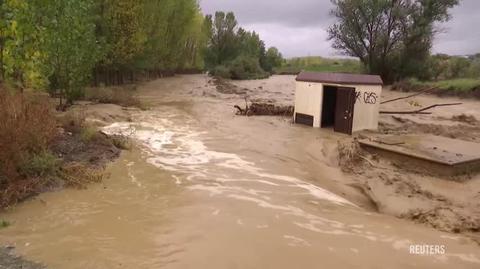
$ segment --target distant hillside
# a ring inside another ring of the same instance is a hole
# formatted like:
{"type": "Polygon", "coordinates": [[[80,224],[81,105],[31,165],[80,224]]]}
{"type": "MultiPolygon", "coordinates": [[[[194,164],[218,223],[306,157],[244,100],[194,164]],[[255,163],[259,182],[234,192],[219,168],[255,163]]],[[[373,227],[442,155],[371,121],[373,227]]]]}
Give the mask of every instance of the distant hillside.
{"type": "Polygon", "coordinates": [[[362,73],[363,69],[359,60],[353,59],[330,58],[326,58],[318,56],[312,56],[308,57],[299,57],[288,59],[285,62],[280,68],[275,69],[275,73],[280,74],[297,74],[303,70],[307,71],[330,72],[355,73],[362,73]]]}

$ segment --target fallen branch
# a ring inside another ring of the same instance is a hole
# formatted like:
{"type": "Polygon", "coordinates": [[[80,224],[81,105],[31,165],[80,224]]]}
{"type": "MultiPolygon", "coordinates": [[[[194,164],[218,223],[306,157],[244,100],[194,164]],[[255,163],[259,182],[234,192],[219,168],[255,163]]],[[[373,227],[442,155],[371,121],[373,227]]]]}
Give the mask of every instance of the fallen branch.
{"type": "Polygon", "coordinates": [[[403,97],[401,97],[389,100],[381,102],[381,104],[384,104],[392,102],[406,99],[418,96],[432,91],[438,88],[436,87],[433,87],[426,89],[411,95],[403,97]]]}
{"type": "Polygon", "coordinates": [[[380,114],[400,114],[398,115],[407,114],[424,115],[430,115],[434,113],[429,112],[424,112],[408,111],[380,111],[380,114]]]}
{"type": "Polygon", "coordinates": [[[247,113],[244,111],[245,110],[241,108],[237,105],[235,105],[234,108],[236,108],[238,110],[237,115],[244,115],[247,113]]]}
{"type": "Polygon", "coordinates": [[[242,109],[240,106],[236,105],[233,107],[236,108],[238,110],[236,114],[239,115],[244,115],[248,116],[248,111],[249,113],[250,108],[248,104],[248,96],[245,96],[244,101],[245,99],[245,109],[242,109]]]}
{"type": "Polygon", "coordinates": [[[424,112],[431,109],[432,109],[436,107],[453,106],[457,105],[461,105],[464,103],[450,103],[448,104],[437,104],[426,107],[418,110],[412,111],[380,111],[380,114],[433,114],[430,112],[424,112]]]}
{"type": "Polygon", "coordinates": [[[366,157],[360,154],[357,154],[357,156],[369,163],[372,167],[376,167],[373,162],[366,157]]]}

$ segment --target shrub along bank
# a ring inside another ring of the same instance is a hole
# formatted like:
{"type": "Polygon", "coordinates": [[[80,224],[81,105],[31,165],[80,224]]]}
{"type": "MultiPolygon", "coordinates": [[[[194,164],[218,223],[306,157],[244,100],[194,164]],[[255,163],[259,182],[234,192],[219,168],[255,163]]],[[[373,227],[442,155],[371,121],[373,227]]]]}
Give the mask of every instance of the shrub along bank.
{"type": "Polygon", "coordinates": [[[396,83],[392,86],[392,90],[405,91],[405,92],[412,91],[418,91],[427,89],[434,88],[431,92],[438,95],[443,96],[454,96],[466,98],[475,98],[480,99],[480,79],[466,78],[455,79],[438,81],[420,81],[416,79],[410,79],[401,81],[396,83]]]}
{"type": "Polygon", "coordinates": [[[296,75],[302,71],[327,72],[354,73],[364,73],[364,69],[361,64],[359,60],[355,59],[327,58],[316,56],[312,56],[310,57],[299,57],[288,59],[279,67],[275,68],[274,71],[277,74],[291,74],[296,75]]]}
{"type": "Polygon", "coordinates": [[[82,187],[89,182],[98,182],[103,178],[102,169],[106,162],[119,156],[121,144],[120,138],[108,137],[92,127],[87,125],[81,115],[68,113],[59,118],[53,107],[51,100],[43,96],[16,93],[12,94],[0,88],[0,208],[7,207],[41,192],[64,186],[82,187]]]}

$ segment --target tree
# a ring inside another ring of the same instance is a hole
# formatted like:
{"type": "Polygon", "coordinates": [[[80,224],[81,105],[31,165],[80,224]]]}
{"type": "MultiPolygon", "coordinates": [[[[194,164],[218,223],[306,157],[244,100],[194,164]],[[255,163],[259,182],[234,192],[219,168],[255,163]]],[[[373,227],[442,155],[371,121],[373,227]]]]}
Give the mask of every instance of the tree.
{"type": "Polygon", "coordinates": [[[105,57],[97,66],[96,83],[103,82],[108,85],[113,84],[121,84],[127,82],[133,82],[134,73],[146,73],[148,77],[157,77],[163,72],[171,73],[177,70],[195,68],[199,69],[203,68],[203,59],[201,55],[204,51],[202,47],[205,46],[206,40],[203,30],[203,20],[197,0],[102,0],[97,6],[97,11],[100,15],[97,21],[97,39],[104,44],[105,57]]]}
{"type": "Polygon", "coordinates": [[[273,47],[270,47],[267,51],[263,62],[262,67],[264,70],[271,73],[272,72],[274,68],[279,67],[281,66],[284,60],[282,55],[277,48],[273,47]]]}
{"type": "Polygon", "coordinates": [[[251,56],[245,55],[240,55],[232,61],[229,65],[230,73],[230,78],[240,80],[251,79],[260,79],[268,77],[268,74],[260,67],[259,59],[251,56]]]}
{"type": "Polygon", "coordinates": [[[26,87],[44,86],[46,80],[42,78],[38,79],[38,73],[39,57],[38,46],[41,36],[38,22],[40,22],[41,12],[35,8],[39,0],[25,1],[27,0],[6,0],[2,6],[2,11],[5,17],[3,24],[3,49],[2,53],[3,69],[5,79],[13,83],[22,90],[26,87]]]}
{"type": "Polygon", "coordinates": [[[98,49],[95,34],[95,26],[92,14],[94,0],[47,0],[49,1],[34,2],[40,5],[34,7],[42,13],[41,24],[41,39],[39,43],[39,49],[41,52],[41,65],[40,72],[48,81],[50,91],[54,92],[58,91],[61,95],[66,97],[68,103],[72,104],[74,100],[82,96],[83,92],[83,88],[89,81],[91,73],[96,62],[98,49]]]}
{"type": "Polygon", "coordinates": [[[234,14],[232,13],[217,12],[214,19],[210,14],[205,17],[203,29],[207,37],[207,47],[205,53],[205,63],[208,70],[215,75],[220,75],[224,77],[237,79],[262,78],[266,75],[266,71],[270,72],[283,61],[282,57],[277,48],[271,48],[267,52],[264,42],[256,32],[251,32],[239,27],[234,14]]]}
{"type": "Polygon", "coordinates": [[[252,32],[246,31],[242,28],[240,28],[237,33],[238,44],[238,50],[236,54],[241,55],[249,56],[261,59],[260,58],[264,57],[265,53],[265,46],[264,42],[260,38],[260,37],[256,32],[252,32]]]}
{"type": "Polygon", "coordinates": [[[433,37],[436,32],[434,23],[449,20],[448,10],[458,4],[458,0],[331,0],[335,7],[331,13],[338,21],[329,28],[329,37],[333,42],[333,47],[349,56],[358,57],[365,66],[368,72],[380,74],[386,81],[390,81],[411,75],[418,74],[429,55],[433,37]]]}
{"type": "Polygon", "coordinates": [[[436,81],[440,79],[441,78],[446,78],[446,73],[448,69],[449,63],[449,56],[444,54],[436,54],[438,55],[433,55],[428,59],[428,63],[427,63],[429,70],[429,78],[427,79],[432,79],[436,81]]]}
{"type": "MultiPolygon", "coordinates": [[[[26,87],[48,90],[52,93],[64,93],[70,103],[82,94],[82,88],[92,82],[91,77],[92,73],[94,85],[104,84],[108,86],[135,82],[137,76],[149,78],[156,78],[164,74],[187,69],[203,70],[207,44],[213,27],[207,28],[197,0],[4,0],[0,0],[0,76],[5,73],[5,79],[16,84],[22,89],[26,87]]],[[[238,42],[236,32],[238,28],[233,13],[217,15],[215,22],[217,29],[221,29],[220,53],[215,58],[233,60],[237,56],[238,42]]]]}
{"type": "Polygon", "coordinates": [[[101,79],[106,85],[123,83],[123,74],[130,70],[136,56],[143,51],[146,39],[146,33],[142,29],[143,0],[101,0],[96,3],[95,9],[96,19],[95,34],[101,48],[102,57],[100,57],[95,69],[95,77],[96,83],[101,79]]]}
{"type": "Polygon", "coordinates": [[[4,54],[5,44],[7,36],[7,14],[6,9],[4,4],[5,0],[0,0],[0,81],[3,81],[5,76],[4,67],[4,54]]]}
{"type": "Polygon", "coordinates": [[[105,39],[106,56],[104,60],[105,64],[119,67],[124,67],[131,64],[136,55],[142,51],[146,36],[141,25],[141,20],[143,11],[142,0],[102,0],[100,5],[102,5],[100,17],[103,25],[103,32],[102,34],[105,39]]]}
{"type": "Polygon", "coordinates": [[[92,12],[93,0],[7,0],[2,7],[7,19],[5,29],[6,37],[3,53],[5,75],[10,80],[18,84],[20,88],[29,87],[34,88],[47,89],[52,93],[57,92],[66,97],[69,103],[81,95],[83,86],[87,85],[94,64],[97,61],[95,31],[92,12]]]}
{"type": "Polygon", "coordinates": [[[466,77],[470,68],[471,68],[471,61],[469,61],[469,59],[462,57],[453,57],[449,60],[448,71],[448,78],[450,79],[455,78],[466,77]]]}
{"type": "Polygon", "coordinates": [[[216,12],[213,19],[211,15],[207,15],[205,21],[206,26],[204,27],[207,29],[209,38],[208,43],[208,47],[205,60],[207,67],[213,67],[235,59],[238,55],[238,45],[237,26],[238,24],[234,14],[231,12],[225,14],[224,12],[216,12]]]}
{"type": "Polygon", "coordinates": [[[471,58],[472,64],[471,62],[471,66],[468,72],[468,75],[471,77],[476,78],[480,78],[480,54],[478,54],[471,58]]]}

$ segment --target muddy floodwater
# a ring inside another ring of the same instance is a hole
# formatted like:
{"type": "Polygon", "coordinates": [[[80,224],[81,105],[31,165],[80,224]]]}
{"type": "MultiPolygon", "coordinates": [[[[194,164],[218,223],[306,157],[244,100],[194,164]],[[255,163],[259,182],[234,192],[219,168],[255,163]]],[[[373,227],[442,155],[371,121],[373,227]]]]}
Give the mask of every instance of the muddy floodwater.
{"type": "MultiPolygon", "coordinates": [[[[66,190],[43,194],[4,213],[0,217],[12,223],[10,227],[0,230],[0,244],[16,246],[17,252],[30,260],[55,268],[259,268],[480,268],[480,246],[468,238],[438,231],[432,228],[375,212],[374,205],[355,187],[353,179],[341,172],[338,166],[336,148],[337,142],[349,138],[325,129],[321,131],[291,124],[290,119],[269,117],[250,118],[235,116],[233,104],[243,104],[243,96],[218,93],[208,77],[203,75],[188,75],[154,81],[143,85],[139,92],[140,97],[152,105],[149,111],[130,111],[131,121],[109,122],[104,128],[104,132],[130,134],[136,145],[133,150],[124,152],[121,158],[108,167],[109,178],[84,190],[66,190]],[[437,245],[445,247],[445,253],[429,255],[416,255],[409,252],[412,245],[437,245]]],[[[239,83],[239,87],[247,88],[252,95],[288,102],[293,100],[294,78],[289,75],[262,81],[239,83]]]]}

